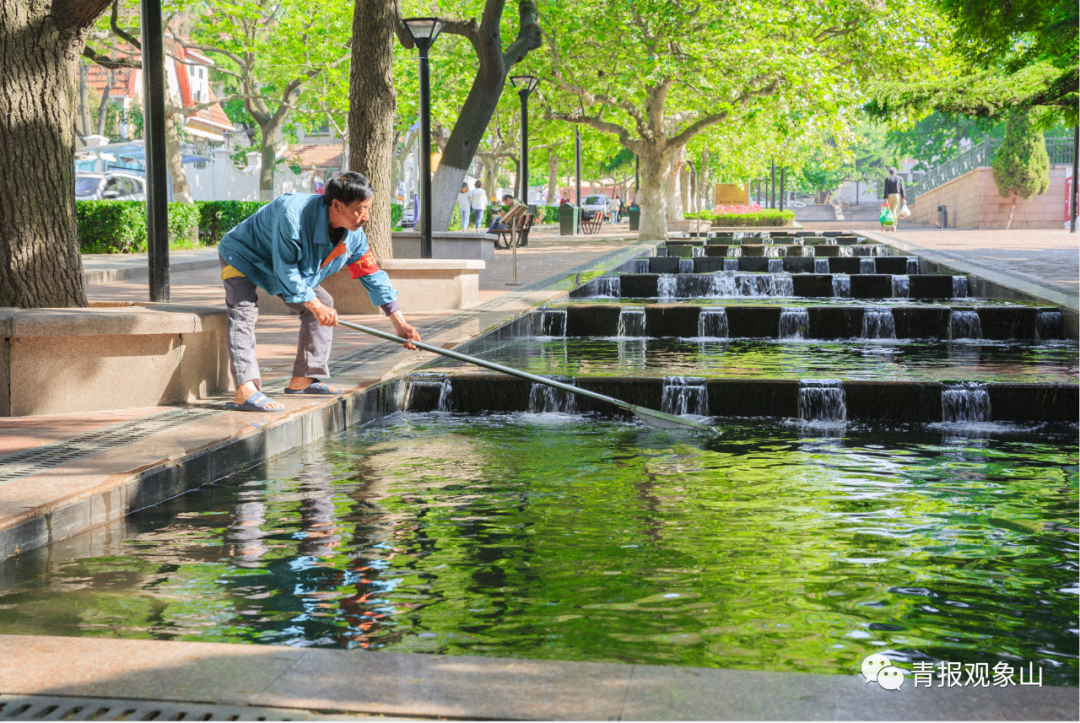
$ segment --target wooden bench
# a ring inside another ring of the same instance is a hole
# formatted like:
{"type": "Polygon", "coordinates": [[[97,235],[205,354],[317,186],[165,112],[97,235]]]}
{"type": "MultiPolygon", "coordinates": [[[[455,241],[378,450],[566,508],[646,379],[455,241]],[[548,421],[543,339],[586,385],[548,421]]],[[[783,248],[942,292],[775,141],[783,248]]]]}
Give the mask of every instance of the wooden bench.
{"type": "Polygon", "coordinates": [[[580,227],[583,232],[587,234],[596,234],[601,228],[604,221],[604,212],[590,212],[590,215],[583,219],[580,223],[580,227]]]}
{"type": "MultiPolygon", "coordinates": [[[[516,229],[518,246],[526,246],[528,242],[528,235],[534,220],[534,214],[526,212],[513,219],[511,223],[516,229]]],[[[511,232],[512,228],[508,226],[507,228],[499,229],[492,232],[498,235],[498,239],[495,243],[496,248],[505,249],[509,249],[511,242],[511,232]]]]}

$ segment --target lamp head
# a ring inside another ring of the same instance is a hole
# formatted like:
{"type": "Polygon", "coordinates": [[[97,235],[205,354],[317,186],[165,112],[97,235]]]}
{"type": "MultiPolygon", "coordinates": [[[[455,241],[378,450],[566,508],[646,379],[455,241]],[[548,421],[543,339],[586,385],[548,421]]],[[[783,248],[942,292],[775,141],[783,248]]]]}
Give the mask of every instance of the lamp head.
{"type": "Polygon", "coordinates": [[[403,22],[418,47],[428,49],[432,46],[444,27],[443,21],[435,17],[418,17],[403,19],[403,22]]]}
{"type": "Polygon", "coordinates": [[[539,82],[539,79],[531,75],[518,75],[516,76],[511,76],[509,79],[511,83],[515,88],[529,92],[533,91],[537,86],[539,82]]]}

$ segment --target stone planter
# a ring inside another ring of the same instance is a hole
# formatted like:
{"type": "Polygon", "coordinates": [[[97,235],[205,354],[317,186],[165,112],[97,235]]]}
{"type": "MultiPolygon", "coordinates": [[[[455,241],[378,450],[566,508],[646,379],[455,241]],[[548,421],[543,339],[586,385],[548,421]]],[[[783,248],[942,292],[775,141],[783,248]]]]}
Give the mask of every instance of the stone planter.
{"type": "MultiPolygon", "coordinates": [[[[495,240],[498,236],[494,234],[461,232],[438,232],[432,234],[432,258],[437,260],[444,259],[469,259],[485,261],[494,261],[495,240]]],[[[420,232],[394,232],[392,236],[392,247],[395,260],[410,259],[421,259],[420,232]]]]}
{"type": "Polygon", "coordinates": [[[120,304],[68,309],[0,309],[0,322],[5,326],[4,339],[0,344],[0,416],[21,416],[95,411],[193,402],[227,390],[231,386],[225,333],[226,309],[165,304],[120,304]]]}
{"type": "MultiPolygon", "coordinates": [[[[477,260],[437,259],[395,259],[379,261],[379,265],[389,276],[392,284],[400,293],[398,301],[406,315],[410,313],[455,310],[464,308],[479,302],[479,271],[485,267],[485,262],[477,260]]],[[[321,286],[334,298],[336,308],[340,314],[349,315],[382,314],[381,310],[372,306],[366,288],[357,280],[352,279],[347,268],[326,279],[321,286]]],[[[268,295],[263,289],[258,288],[258,303],[261,314],[293,314],[279,297],[268,295]]]]}
{"type": "Polygon", "coordinates": [[[669,220],[667,223],[667,231],[670,233],[686,233],[707,235],[711,230],[711,222],[706,220],[669,220]]]}

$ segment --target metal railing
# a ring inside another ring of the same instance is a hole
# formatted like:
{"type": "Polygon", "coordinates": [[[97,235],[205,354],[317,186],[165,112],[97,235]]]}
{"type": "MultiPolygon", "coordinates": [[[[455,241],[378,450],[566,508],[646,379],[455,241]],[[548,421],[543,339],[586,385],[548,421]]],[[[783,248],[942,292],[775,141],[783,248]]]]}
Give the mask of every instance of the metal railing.
{"type": "MultiPolygon", "coordinates": [[[[920,195],[959,177],[977,168],[991,165],[995,154],[1002,144],[1004,140],[991,138],[979,143],[953,159],[929,171],[919,180],[916,195],[920,195]]],[[[1045,142],[1051,165],[1072,163],[1073,153],[1073,139],[1066,137],[1061,138],[1046,138],[1045,142]]]]}

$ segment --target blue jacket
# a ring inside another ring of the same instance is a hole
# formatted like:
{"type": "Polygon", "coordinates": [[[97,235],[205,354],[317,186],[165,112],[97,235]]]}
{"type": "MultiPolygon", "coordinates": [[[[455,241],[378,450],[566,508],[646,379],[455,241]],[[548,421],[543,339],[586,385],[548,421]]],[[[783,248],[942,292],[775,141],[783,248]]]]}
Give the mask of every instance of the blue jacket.
{"type": "Polygon", "coordinates": [[[373,306],[382,306],[396,300],[398,293],[392,286],[386,273],[379,269],[370,253],[366,236],[362,229],[346,233],[340,245],[345,247],[338,251],[329,238],[328,211],[321,195],[293,193],[280,196],[243,221],[226,234],[219,244],[219,254],[232,266],[257,285],[273,295],[281,295],[288,303],[304,303],[315,298],[314,289],[327,277],[347,266],[366,288],[373,306]],[[332,252],[336,252],[330,261],[324,264],[332,252]]]}

